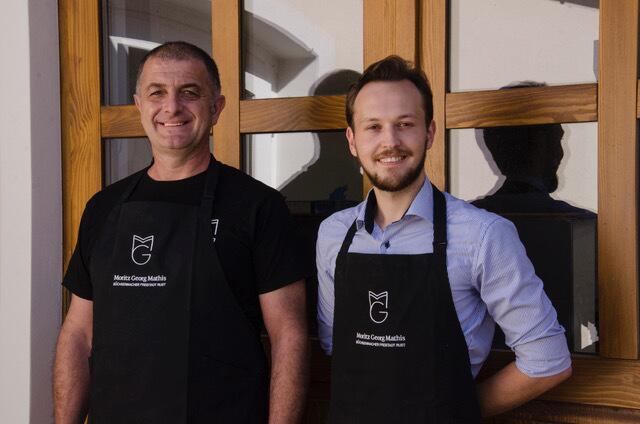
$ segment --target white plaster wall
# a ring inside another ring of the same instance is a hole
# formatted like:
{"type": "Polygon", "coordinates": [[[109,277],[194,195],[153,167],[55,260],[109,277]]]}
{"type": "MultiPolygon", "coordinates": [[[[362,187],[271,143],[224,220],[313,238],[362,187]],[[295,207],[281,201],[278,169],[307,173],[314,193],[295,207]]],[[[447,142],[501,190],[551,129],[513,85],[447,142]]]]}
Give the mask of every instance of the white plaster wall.
{"type": "Polygon", "coordinates": [[[0,105],[0,127],[4,129],[0,146],[0,423],[51,423],[52,418],[50,373],[54,347],[60,320],[61,236],[61,197],[57,4],[56,0],[4,0],[0,19],[0,55],[3,65],[0,69],[0,87],[4,100],[0,105]]]}
{"type": "MultiPolygon", "coordinates": [[[[451,0],[450,91],[461,91],[498,88],[518,81],[533,80],[551,85],[596,82],[597,75],[598,17],[597,1],[582,0],[578,2],[551,0],[451,0]]],[[[551,196],[597,213],[597,123],[562,125],[565,132],[563,143],[565,154],[559,172],[559,188],[551,196]]],[[[450,192],[467,201],[489,194],[495,187],[501,176],[490,168],[483,151],[479,148],[475,130],[451,130],[449,138],[450,192]]]]}

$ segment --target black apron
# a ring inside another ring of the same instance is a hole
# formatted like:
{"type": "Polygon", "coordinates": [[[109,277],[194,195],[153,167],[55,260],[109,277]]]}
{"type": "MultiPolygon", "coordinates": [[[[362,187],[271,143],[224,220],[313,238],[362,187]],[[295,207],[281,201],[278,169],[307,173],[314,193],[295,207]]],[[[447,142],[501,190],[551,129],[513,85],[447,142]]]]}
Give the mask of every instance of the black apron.
{"type": "Polygon", "coordinates": [[[335,278],[335,301],[331,384],[330,423],[367,423],[432,423],[436,424],[457,423],[480,423],[480,415],[474,380],[471,372],[467,345],[453,303],[446,265],[446,207],[444,195],[434,187],[434,254],[390,255],[349,253],[348,250],[356,231],[356,221],[352,225],[346,235],[336,261],[335,278]]]}
{"type": "Polygon", "coordinates": [[[200,206],[148,201],[127,201],[146,170],[134,179],[110,214],[93,250],[90,268],[93,281],[93,346],[90,360],[91,378],[89,419],[94,424],[145,423],[265,423],[267,419],[267,371],[265,355],[257,331],[241,309],[228,285],[216,253],[213,214],[214,196],[220,165],[213,158],[207,172],[204,192],[200,206]]]}

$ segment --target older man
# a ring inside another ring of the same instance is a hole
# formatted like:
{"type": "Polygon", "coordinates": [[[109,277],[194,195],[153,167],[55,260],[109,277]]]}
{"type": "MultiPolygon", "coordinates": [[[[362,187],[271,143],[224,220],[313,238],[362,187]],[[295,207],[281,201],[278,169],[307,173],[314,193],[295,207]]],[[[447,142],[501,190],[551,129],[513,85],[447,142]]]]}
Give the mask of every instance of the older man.
{"type": "Polygon", "coordinates": [[[184,42],[170,42],[157,47],[145,57],[139,69],[135,101],[154,156],[151,166],[102,190],[89,201],[82,218],[77,246],[62,284],[72,292],[71,305],[58,339],[54,375],[55,414],[57,423],[80,423],[88,409],[91,423],[292,423],[300,420],[306,384],[306,334],[303,278],[307,270],[301,267],[286,205],[279,193],[214,159],[209,152],[209,133],[225,106],[217,66],[203,50],[184,42]],[[263,321],[271,340],[272,363],[270,385],[266,360],[259,337],[263,321]]]}

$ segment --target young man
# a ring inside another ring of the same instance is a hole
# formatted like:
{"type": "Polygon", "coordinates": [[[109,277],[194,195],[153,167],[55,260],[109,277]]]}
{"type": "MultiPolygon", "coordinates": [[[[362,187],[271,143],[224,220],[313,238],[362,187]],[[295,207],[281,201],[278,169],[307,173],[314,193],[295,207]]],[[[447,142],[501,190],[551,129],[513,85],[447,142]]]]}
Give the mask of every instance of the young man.
{"type": "Polygon", "coordinates": [[[54,372],[55,415],[57,424],[82,422],[88,409],[91,423],[297,423],[302,414],[306,382],[306,342],[304,283],[305,270],[300,267],[287,208],[278,192],[215,160],[209,152],[209,135],[224,107],[217,66],[203,50],[184,42],[171,42],[153,49],[140,64],[135,100],[154,156],[150,167],[102,190],[89,201],[81,222],[78,242],[63,283],[74,295],[59,337],[54,372]],[[270,336],[272,360],[270,385],[265,357],[259,337],[262,320],[270,336]]]}
{"type": "Polygon", "coordinates": [[[348,147],[374,185],[365,202],[330,216],[320,227],[317,246],[319,290],[319,330],[322,347],[332,356],[330,423],[479,423],[482,416],[498,414],[535,397],[569,377],[572,369],[563,329],[557,322],[555,311],[546,296],[511,222],[436,190],[424,173],[425,152],[432,146],[435,125],[432,119],[432,94],[425,76],[399,57],[389,57],[370,66],[348,93],[346,110],[348,147]],[[477,386],[474,380],[490,350],[495,321],[502,327],[517,360],[477,386]]]}

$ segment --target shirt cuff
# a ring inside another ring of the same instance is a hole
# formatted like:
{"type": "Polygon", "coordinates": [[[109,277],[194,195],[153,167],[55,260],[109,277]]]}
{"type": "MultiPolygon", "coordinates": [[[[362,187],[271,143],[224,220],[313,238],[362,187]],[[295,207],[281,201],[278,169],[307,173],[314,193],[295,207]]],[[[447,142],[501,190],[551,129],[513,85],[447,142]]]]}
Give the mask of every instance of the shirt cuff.
{"type": "Polygon", "coordinates": [[[518,345],[513,348],[516,354],[516,365],[519,370],[530,377],[545,377],[558,374],[567,369],[571,366],[571,356],[567,346],[567,342],[564,333],[562,333],[518,345]]]}

